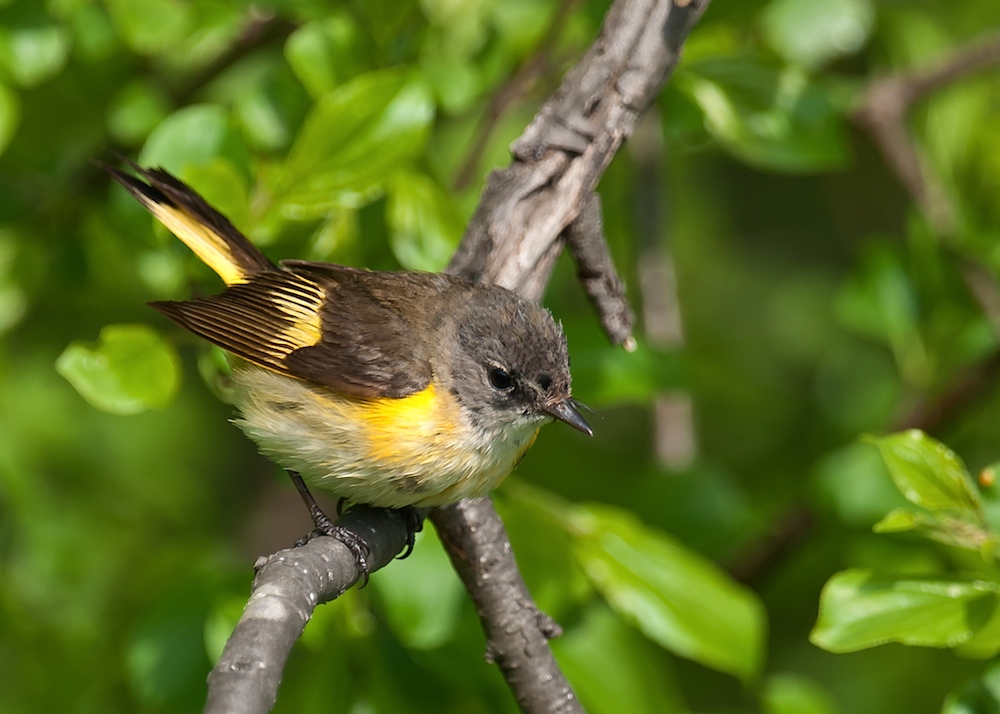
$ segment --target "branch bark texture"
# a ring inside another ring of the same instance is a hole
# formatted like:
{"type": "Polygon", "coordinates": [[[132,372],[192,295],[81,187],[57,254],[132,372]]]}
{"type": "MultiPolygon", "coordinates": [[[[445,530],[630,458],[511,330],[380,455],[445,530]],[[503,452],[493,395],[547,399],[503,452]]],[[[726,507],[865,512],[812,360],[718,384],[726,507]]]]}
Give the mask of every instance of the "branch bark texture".
{"type": "MultiPolygon", "coordinates": [[[[472,280],[503,285],[535,300],[540,297],[566,237],[577,240],[579,269],[600,287],[599,311],[618,314],[618,343],[630,337],[631,323],[623,322],[621,286],[605,251],[594,248],[595,235],[601,237],[599,204],[592,192],[617,150],[633,130],[642,111],[653,101],[678,59],[682,43],[710,0],[615,0],[598,37],[513,146],[511,166],[492,174],[463,240],[447,271],[472,280]]],[[[437,509],[430,516],[476,607],[487,638],[487,659],[497,663],[523,711],[569,714],[583,710],[553,658],[546,640],[558,634],[558,626],[536,608],[518,571],[505,529],[488,498],[437,509]]],[[[284,662],[316,605],[336,598],[360,578],[352,555],[336,540],[320,536],[301,548],[279,552],[258,562],[253,592],[241,619],[210,677],[207,712],[265,712],[273,705],[284,662]]],[[[371,547],[372,570],[384,566],[405,545],[405,522],[392,511],[354,509],[338,522],[355,530],[371,547]]]]}
{"type": "MultiPolygon", "coordinates": [[[[334,600],[362,578],[355,556],[344,544],[333,538],[323,536],[315,538],[304,545],[259,558],[255,565],[255,576],[251,595],[238,623],[208,679],[206,714],[263,714],[273,707],[286,659],[317,605],[334,600]]],[[[339,524],[356,532],[369,546],[369,566],[374,571],[389,563],[406,544],[409,521],[398,511],[355,506],[337,520],[339,524]]]]}

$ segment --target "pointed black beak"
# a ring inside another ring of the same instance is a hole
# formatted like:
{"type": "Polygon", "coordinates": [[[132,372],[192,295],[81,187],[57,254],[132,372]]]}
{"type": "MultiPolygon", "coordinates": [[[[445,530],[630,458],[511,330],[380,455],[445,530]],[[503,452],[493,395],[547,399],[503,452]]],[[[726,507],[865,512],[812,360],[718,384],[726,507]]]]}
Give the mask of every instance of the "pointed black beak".
{"type": "Polygon", "coordinates": [[[593,436],[593,432],[581,415],[575,402],[570,397],[566,399],[546,405],[543,409],[552,416],[568,424],[589,436],[593,436]]]}

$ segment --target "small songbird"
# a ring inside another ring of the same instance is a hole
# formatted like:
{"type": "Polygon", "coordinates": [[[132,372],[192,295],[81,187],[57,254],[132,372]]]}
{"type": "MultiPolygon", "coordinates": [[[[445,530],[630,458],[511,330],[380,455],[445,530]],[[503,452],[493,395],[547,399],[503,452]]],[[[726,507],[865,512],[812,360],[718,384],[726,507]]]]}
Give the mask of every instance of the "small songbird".
{"type": "MultiPolygon", "coordinates": [[[[487,494],[512,471],[534,440],[541,425],[555,417],[584,432],[592,434],[571,394],[566,336],[547,310],[502,287],[477,284],[446,274],[403,271],[371,271],[326,263],[288,260],[275,265],[224,217],[188,186],[164,170],[131,166],[137,177],[111,166],[101,166],[224,280],[225,291],[183,302],[156,301],[150,304],[180,326],[239,357],[233,373],[238,426],[271,458],[291,474],[321,530],[344,540],[346,536],[320,514],[301,479],[353,502],[388,508],[439,506],[487,494]]],[[[363,550],[348,542],[365,571],[363,550]]]]}

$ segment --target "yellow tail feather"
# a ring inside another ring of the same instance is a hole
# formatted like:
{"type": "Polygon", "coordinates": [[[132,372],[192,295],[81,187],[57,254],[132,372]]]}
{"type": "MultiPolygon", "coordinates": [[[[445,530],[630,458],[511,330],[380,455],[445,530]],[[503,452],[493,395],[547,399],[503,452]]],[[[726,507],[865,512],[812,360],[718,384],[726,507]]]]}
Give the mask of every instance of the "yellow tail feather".
{"type": "Polygon", "coordinates": [[[245,282],[250,275],[258,272],[278,269],[261,252],[220,213],[212,207],[190,187],[163,169],[146,169],[128,162],[139,178],[107,165],[98,164],[148,209],[157,219],[183,242],[228,285],[245,282]]]}

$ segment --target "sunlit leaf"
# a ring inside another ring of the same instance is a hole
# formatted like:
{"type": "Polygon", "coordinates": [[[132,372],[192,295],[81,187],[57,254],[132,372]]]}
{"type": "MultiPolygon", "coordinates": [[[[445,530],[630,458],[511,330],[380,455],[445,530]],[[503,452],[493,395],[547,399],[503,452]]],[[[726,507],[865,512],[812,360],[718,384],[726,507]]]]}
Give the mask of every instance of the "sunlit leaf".
{"type": "Polygon", "coordinates": [[[687,711],[679,695],[679,685],[663,660],[665,655],[639,633],[613,614],[603,604],[597,603],[587,609],[582,619],[562,636],[552,641],[552,647],[561,668],[573,685],[582,703],[590,714],[617,714],[626,710],[630,714],[667,714],[687,711]]]}
{"type": "Polygon", "coordinates": [[[17,94],[6,86],[0,83],[0,155],[6,149],[18,127],[21,115],[20,102],[17,94]]]}
{"type": "Polygon", "coordinates": [[[170,114],[151,132],[140,154],[139,161],[144,166],[163,167],[177,174],[183,174],[185,167],[189,164],[205,163],[231,150],[237,153],[238,142],[226,109],[217,104],[197,104],[185,107],[170,114]]]}
{"type": "Polygon", "coordinates": [[[918,430],[912,430],[871,440],[879,448],[893,481],[906,498],[916,504],[930,510],[949,510],[964,513],[969,519],[980,520],[981,508],[978,493],[963,463],[950,449],[918,430]]]}
{"type": "Polygon", "coordinates": [[[308,22],[296,29],[288,39],[284,48],[286,60],[311,96],[319,97],[332,90],[339,83],[356,74],[360,68],[358,57],[364,52],[357,20],[348,14],[332,10],[333,14],[321,20],[308,22]]]}
{"type": "Polygon", "coordinates": [[[576,557],[595,585],[615,611],[660,645],[680,655],[744,679],[752,679],[760,670],[766,626],[765,612],[754,594],[731,579],[708,560],[682,546],[665,534],[649,529],[628,513],[607,507],[592,506],[581,509],[571,524],[578,533],[576,557]]]}
{"type": "Polygon", "coordinates": [[[413,270],[437,271],[443,269],[457,246],[463,230],[463,222],[453,203],[442,189],[428,175],[414,171],[402,171],[392,178],[389,188],[387,214],[393,252],[403,267],[413,270]]]}
{"type": "Polygon", "coordinates": [[[995,613],[1000,595],[1000,583],[971,576],[898,578],[876,574],[866,570],[847,570],[833,576],[826,584],[821,595],[819,618],[811,636],[812,643],[833,652],[849,652],[889,642],[936,647],[954,647],[968,641],[989,622],[995,613]]]}
{"type": "Polygon", "coordinates": [[[765,37],[771,46],[789,61],[814,68],[839,57],[852,54],[861,49],[867,41],[874,23],[874,9],[870,0],[824,0],[820,3],[813,0],[772,0],[762,14],[761,19],[765,37]]]}
{"type": "Polygon", "coordinates": [[[100,340],[95,345],[75,341],[65,349],[56,362],[56,368],[92,406],[106,412],[127,415],[165,406],[171,402],[178,388],[180,375],[179,360],[172,346],[165,342],[159,334],[146,325],[108,325],[101,331],[100,340]]]}
{"type": "Polygon", "coordinates": [[[23,17],[23,22],[14,21],[0,27],[0,65],[17,84],[26,87],[33,87],[51,78],[60,72],[68,59],[70,48],[70,38],[64,28],[47,20],[43,17],[29,15],[23,17]]]}
{"type": "Polygon", "coordinates": [[[873,526],[873,530],[877,533],[892,533],[909,531],[914,530],[923,525],[927,525],[931,519],[925,514],[921,514],[905,508],[899,508],[893,510],[873,526]]]}
{"type": "Polygon", "coordinates": [[[136,143],[145,137],[169,113],[169,99],[158,89],[146,82],[133,82],[122,89],[113,100],[108,111],[108,129],[115,139],[123,143],[136,143]]]}
{"type": "Polygon", "coordinates": [[[365,74],[337,87],[317,102],[296,139],[275,189],[277,200],[291,217],[302,218],[321,215],[331,207],[363,205],[381,193],[383,185],[404,163],[422,150],[433,114],[429,91],[411,71],[396,69],[365,74]]]}
{"type": "Polygon", "coordinates": [[[834,103],[831,94],[815,87],[804,73],[794,68],[772,68],[750,58],[707,60],[690,65],[677,76],[677,87],[689,93],[702,112],[707,130],[721,144],[739,158],[753,165],[786,172],[808,172],[827,171],[844,166],[849,157],[843,108],[834,103]]]}
{"type": "Polygon", "coordinates": [[[458,621],[464,591],[433,529],[425,529],[418,535],[413,552],[405,559],[379,572],[372,580],[372,586],[377,590],[384,606],[389,626],[407,646],[417,649],[431,649],[439,646],[451,637],[458,621]]]}
{"type": "Polygon", "coordinates": [[[763,703],[763,714],[834,714],[838,711],[830,694],[816,682],[800,675],[787,673],[772,675],[765,684],[762,697],[763,703]]]}
{"type": "Polygon", "coordinates": [[[110,0],[107,4],[108,11],[119,33],[134,50],[141,54],[155,54],[168,49],[184,38],[192,18],[191,5],[180,0],[145,0],[138,2],[131,0],[110,0]]]}
{"type": "Polygon", "coordinates": [[[949,695],[945,700],[941,710],[941,714],[981,714],[1000,711],[1000,663],[994,663],[983,672],[979,677],[965,685],[959,690],[949,695]]]}

